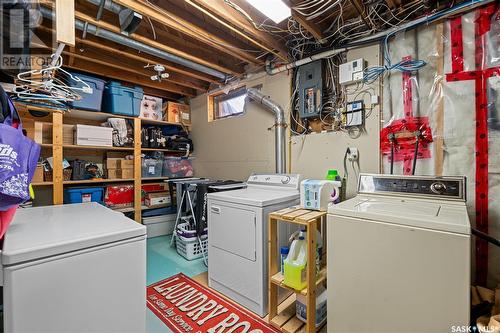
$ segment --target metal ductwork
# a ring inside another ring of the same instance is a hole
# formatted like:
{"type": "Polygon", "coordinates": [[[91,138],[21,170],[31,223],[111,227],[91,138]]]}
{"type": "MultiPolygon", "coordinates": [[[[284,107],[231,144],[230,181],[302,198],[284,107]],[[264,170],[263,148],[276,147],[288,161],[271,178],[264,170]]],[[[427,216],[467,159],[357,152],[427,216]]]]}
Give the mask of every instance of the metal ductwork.
{"type": "Polygon", "coordinates": [[[275,118],[275,155],[276,173],[286,173],[286,136],[285,127],[286,129],[285,113],[282,107],[277,103],[254,88],[249,88],[247,91],[247,96],[253,100],[259,103],[274,114],[275,118]]]}
{"type": "MultiPolygon", "coordinates": [[[[189,68],[201,72],[218,78],[222,80],[226,79],[226,74],[206,66],[194,62],[148,45],[125,36],[105,29],[99,28],[92,24],[76,19],[75,20],[75,26],[77,29],[108,40],[137,50],[163,59],[189,68]]],[[[42,6],[40,9],[44,18],[55,20],[55,14],[52,10],[42,6]]]]}
{"type": "Polygon", "coordinates": [[[120,26],[122,34],[129,35],[133,33],[139,26],[142,19],[142,15],[128,8],[122,6],[110,0],[88,0],[86,1],[99,7],[97,16],[97,20],[101,20],[103,10],[105,9],[112,12],[118,14],[120,26]]]}

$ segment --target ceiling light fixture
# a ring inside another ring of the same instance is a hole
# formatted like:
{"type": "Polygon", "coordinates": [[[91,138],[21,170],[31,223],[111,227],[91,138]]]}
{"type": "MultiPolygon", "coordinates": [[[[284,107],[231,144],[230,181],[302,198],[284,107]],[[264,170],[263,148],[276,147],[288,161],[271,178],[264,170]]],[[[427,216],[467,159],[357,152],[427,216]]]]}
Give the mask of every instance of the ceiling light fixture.
{"type": "Polygon", "coordinates": [[[263,14],[269,18],[277,24],[281,22],[287,18],[291,16],[291,9],[281,0],[246,0],[247,2],[263,14]]]}

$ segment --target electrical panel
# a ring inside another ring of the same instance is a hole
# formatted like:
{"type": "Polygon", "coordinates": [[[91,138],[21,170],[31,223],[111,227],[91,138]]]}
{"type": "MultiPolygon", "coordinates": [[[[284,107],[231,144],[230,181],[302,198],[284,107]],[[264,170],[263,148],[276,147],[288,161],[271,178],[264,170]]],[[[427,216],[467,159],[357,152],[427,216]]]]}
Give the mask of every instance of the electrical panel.
{"type": "Polygon", "coordinates": [[[365,62],[363,58],[362,58],[339,65],[339,82],[341,85],[345,85],[354,83],[359,82],[363,80],[363,74],[365,67],[365,62]]]}
{"type": "Polygon", "coordinates": [[[343,114],[343,123],[345,127],[360,126],[364,124],[365,113],[364,112],[364,106],[363,101],[355,101],[347,103],[346,110],[343,114]]]}
{"type": "Polygon", "coordinates": [[[322,65],[322,61],[318,60],[301,66],[298,69],[298,81],[299,103],[299,117],[301,118],[318,117],[321,111],[323,86],[323,79],[322,75],[323,71],[322,65]]]}

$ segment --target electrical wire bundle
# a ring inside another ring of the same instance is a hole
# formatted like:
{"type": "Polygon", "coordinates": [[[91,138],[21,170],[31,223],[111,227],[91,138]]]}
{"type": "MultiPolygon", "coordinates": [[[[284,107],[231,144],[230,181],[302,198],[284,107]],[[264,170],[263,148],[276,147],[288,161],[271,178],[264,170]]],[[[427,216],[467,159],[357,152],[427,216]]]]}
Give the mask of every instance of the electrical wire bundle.
{"type": "Polygon", "coordinates": [[[414,59],[403,60],[399,62],[392,64],[388,47],[388,39],[394,34],[388,34],[384,41],[384,59],[386,64],[383,66],[375,66],[369,67],[365,69],[363,78],[364,82],[369,84],[374,82],[380,77],[388,73],[393,71],[406,72],[415,72],[426,66],[426,62],[422,60],[414,59]]]}

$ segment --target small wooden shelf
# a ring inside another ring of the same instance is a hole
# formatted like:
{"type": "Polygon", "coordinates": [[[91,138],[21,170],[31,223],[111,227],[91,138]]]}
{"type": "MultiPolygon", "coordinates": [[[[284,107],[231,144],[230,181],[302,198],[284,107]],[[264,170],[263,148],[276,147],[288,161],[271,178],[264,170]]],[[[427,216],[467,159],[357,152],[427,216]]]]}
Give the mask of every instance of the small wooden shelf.
{"type": "Polygon", "coordinates": [[[129,116],[117,115],[109,113],[89,111],[76,109],[71,109],[64,113],[64,117],[66,118],[70,118],[90,120],[105,121],[109,118],[117,118],[130,119],[134,119],[134,117],[129,116]]]}
{"type": "Polygon", "coordinates": [[[141,148],[142,151],[158,151],[162,152],[173,153],[186,154],[186,151],[174,150],[167,149],[163,148],[141,148]]]}
{"type": "Polygon", "coordinates": [[[63,145],[64,150],[65,149],[70,149],[91,150],[98,150],[107,151],[111,150],[116,151],[134,151],[134,147],[119,147],[99,146],[92,146],[72,145],[67,144],[63,145]]]}
{"type": "Polygon", "coordinates": [[[53,182],[40,182],[36,183],[31,183],[32,186],[52,186],[53,184],[53,182]]]}
{"type": "Polygon", "coordinates": [[[325,220],[326,212],[322,212],[309,210],[298,207],[290,207],[269,214],[269,229],[268,233],[269,259],[269,266],[268,270],[269,278],[269,293],[268,298],[269,320],[270,324],[283,332],[290,333],[301,332],[310,333],[314,333],[321,328],[316,328],[316,291],[318,286],[326,281],[327,275],[327,270],[325,265],[320,271],[318,275],[316,271],[316,260],[317,248],[316,231],[322,229],[322,225],[325,220]],[[284,278],[279,270],[278,257],[278,224],[281,222],[290,223],[306,227],[307,263],[314,263],[306,265],[306,288],[298,290],[289,287],[283,283],[284,278]],[[307,323],[304,323],[295,316],[295,304],[292,304],[283,311],[278,310],[278,302],[279,288],[283,288],[306,297],[307,311],[307,323]]]}
{"type": "MultiPolygon", "coordinates": [[[[307,296],[307,291],[308,291],[307,287],[299,291],[287,286],[283,283],[284,279],[284,278],[280,271],[271,277],[271,283],[272,283],[278,286],[292,291],[296,293],[299,293],[305,296],[307,296]]],[[[317,287],[325,281],[326,281],[326,267],[325,267],[320,270],[320,271],[317,277],[316,283],[316,287],[317,287]]]]}
{"type": "Polygon", "coordinates": [[[144,181],[148,181],[153,180],[151,181],[160,180],[167,180],[170,178],[168,177],[143,177],[142,180],[144,181]]]}
{"type": "Polygon", "coordinates": [[[157,125],[170,126],[179,126],[184,127],[184,125],[180,123],[170,122],[162,120],[157,120],[140,118],[142,123],[145,124],[157,125]]]}
{"type": "Polygon", "coordinates": [[[115,211],[124,213],[133,212],[134,212],[134,207],[129,207],[115,208],[107,207],[115,211]]]}
{"type": "Polygon", "coordinates": [[[52,148],[53,146],[53,144],[44,143],[39,145],[43,148],[52,148]]]}
{"type": "Polygon", "coordinates": [[[101,179],[81,180],[77,180],[63,181],[64,186],[65,185],[69,185],[88,184],[104,183],[123,182],[132,182],[135,180],[132,178],[130,179],[101,179]]]}

